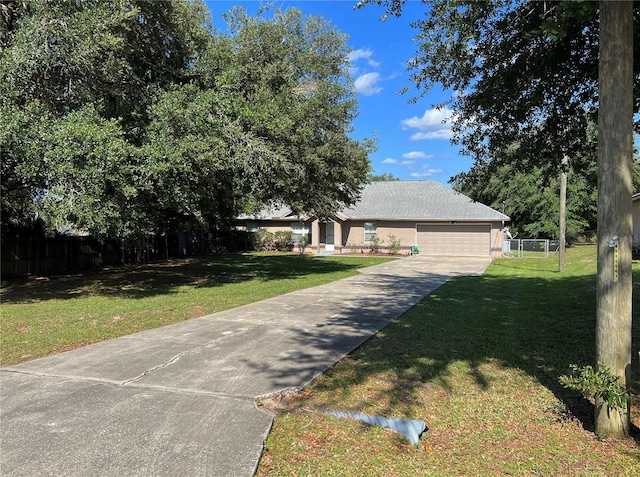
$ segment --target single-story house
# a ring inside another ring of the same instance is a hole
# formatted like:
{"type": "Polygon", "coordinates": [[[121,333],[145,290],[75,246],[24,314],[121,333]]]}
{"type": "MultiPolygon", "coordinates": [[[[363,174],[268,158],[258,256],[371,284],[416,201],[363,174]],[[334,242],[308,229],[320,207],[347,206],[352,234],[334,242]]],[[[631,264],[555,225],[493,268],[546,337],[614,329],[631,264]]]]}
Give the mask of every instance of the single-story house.
{"type": "Polygon", "coordinates": [[[262,211],[257,214],[239,218],[240,227],[248,231],[264,229],[274,232],[284,230],[292,231],[295,239],[303,235],[308,237],[306,252],[346,254],[370,251],[376,236],[383,252],[389,251],[389,246],[394,242],[399,245],[399,254],[413,253],[417,248],[418,254],[432,256],[500,256],[502,252],[504,225],[510,218],[500,212],[473,200],[435,181],[382,181],[368,184],[363,190],[359,201],[353,206],[340,211],[330,220],[322,221],[312,217],[298,217],[286,206],[262,211]]]}

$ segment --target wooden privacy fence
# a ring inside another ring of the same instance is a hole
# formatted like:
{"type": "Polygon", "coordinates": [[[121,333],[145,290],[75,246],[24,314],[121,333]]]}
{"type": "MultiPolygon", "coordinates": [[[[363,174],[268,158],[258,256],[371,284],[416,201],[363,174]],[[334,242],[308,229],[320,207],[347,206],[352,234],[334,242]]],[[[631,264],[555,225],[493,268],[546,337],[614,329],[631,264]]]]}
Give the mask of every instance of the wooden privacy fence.
{"type": "Polygon", "coordinates": [[[122,252],[113,244],[103,244],[91,236],[60,236],[56,237],[16,236],[2,242],[1,259],[1,271],[2,279],[32,275],[47,275],[63,273],[99,266],[122,264],[122,252]]]}
{"type": "Polygon", "coordinates": [[[223,233],[219,231],[211,233],[197,232],[177,232],[160,235],[148,235],[132,241],[123,247],[118,241],[112,240],[104,243],[91,236],[66,236],[44,237],[40,235],[19,235],[7,237],[1,241],[1,267],[0,272],[2,279],[29,276],[43,276],[66,273],[96,267],[120,265],[124,263],[141,263],[177,257],[183,257],[198,253],[236,251],[243,251],[249,249],[249,240],[245,233],[235,231],[223,233]]]}

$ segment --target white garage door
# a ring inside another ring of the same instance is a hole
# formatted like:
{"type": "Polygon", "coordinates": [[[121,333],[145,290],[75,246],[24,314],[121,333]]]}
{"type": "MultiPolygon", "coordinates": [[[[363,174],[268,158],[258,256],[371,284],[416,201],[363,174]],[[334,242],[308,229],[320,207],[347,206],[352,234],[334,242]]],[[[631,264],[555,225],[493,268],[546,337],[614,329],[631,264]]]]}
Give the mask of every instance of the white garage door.
{"type": "Polygon", "coordinates": [[[417,225],[417,242],[420,254],[432,256],[434,255],[449,256],[486,256],[490,255],[491,245],[491,225],[455,224],[425,224],[423,225],[417,225]]]}

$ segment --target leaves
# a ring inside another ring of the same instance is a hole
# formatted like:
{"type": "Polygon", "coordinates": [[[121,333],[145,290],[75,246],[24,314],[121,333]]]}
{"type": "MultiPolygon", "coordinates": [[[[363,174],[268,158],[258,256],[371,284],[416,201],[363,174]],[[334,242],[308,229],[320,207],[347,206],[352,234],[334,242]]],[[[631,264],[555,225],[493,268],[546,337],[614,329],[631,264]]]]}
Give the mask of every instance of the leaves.
{"type": "Polygon", "coordinates": [[[579,391],[586,398],[592,398],[601,399],[606,402],[609,410],[617,410],[620,412],[625,412],[630,398],[628,391],[622,388],[619,384],[620,377],[613,375],[608,367],[599,362],[597,370],[590,365],[579,367],[573,363],[570,367],[574,373],[579,373],[576,375],[566,375],[560,376],[559,381],[565,388],[579,391]]]}
{"type": "Polygon", "coordinates": [[[23,10],[14,5],[1,41],[7,47],[0,58],[0,153],[2,157],[2,224],[30,225],[38,219],[54,230],[82,230],[101,236],[125,239],[146,233],[191,227],[213,228],[227,225],[241,211],[275,201],[289,203],[294,209],[326,217],[357,199],[370,168],[368,156],[374,142],[354,140],[348,136],[358,103],[348,75],[346,37],[321,18],[303,15],[297,9],[265,11],[264,16],[250,17],[240,8],[229,15],[230,33],[223,35],[211,30],[207,8],[201,3],[181,0],[104,2],[93,0],[78,2],[33,1],[23,10]]]}
{"type": "MultiPolygon", "coordinates": [[[[454,93],[446,103],[454,112],[453,142],[474,159],[472,170],[452,178],[457,187],[476,200],[501,208],[503,203],[508,205],[506,212],[528,236],[556,236],[556,176],[563,157],[569,156],[574,174],[569,180],[568,233],[572,235],[586,227],[595,229],[595,165],[598,105],[599,18],[597,2],[563,0],[538,2],[519,0],[468,1],[464,0],[424,0],[425,15],[415,21],[417,51],[409,63],[411,79],[418,91],[416,100],[423,97],[436,84],[454,93]]],[[[400,15],[405,0],[362,0],[358,5],[373,3],[385,6],[388,14],[400,15]]],[[[640,61],[634,63],[634,88],[640,94],[640,61]]],[[[637,24],[640,19],[640,7],[634,13],[637,24]]],[[[636,99],[635,112],[640,111],[640,102],[636,99]]],[[[640,43],[640,36],[636,34],[636,43],[640,43]]]]}
{"type": "MultiPolygon", "coordinates": [[[[425,15],[415,20],[417,52],[409,62],[412,82],[418,90],[416,100],[422,97],[436,84],[454,93],[447,103],[455,112],[454,141],[479,164],[491,161],[509,161],[501,152],[515,143],[519,144],[521,155],[536,165],[558,165],[564,155],[572,157],[587,155],[595,145],[589,137],[596,120],[598,105],[598,3],[585,1],[508,1],[424,0],[425,15]]],[[[359,6],[371,3],[386,6],[388,14],[400,15],[405,0],[362,0],[359,6]]],[[[635,89],[640,88],[640,62],[635,62],[635,89]]],[[[635,110],[639,112],[640,104],[636,99],[635,110]]],[[[640,19],[640,9],[636,9],[635,16],[640,19]]]]}
{"type": "Polygon", "coordinates": [[[142,187],[137,182],[138,167],[133,148],[125,141],[123,133],[116,121],[108,121],[99,117],[95,110],[90,109],[82,112],[74,112],[49,124],[49,128],[43,132],[46,148],[43,158],[44,187],[35,191],[35,206],[40,217],[59,231],[70,230],[90,230],[99,237],[126,237],[144,230],[144,222],[135,206],[142,187]]]}
{"type": "MultiPolygon", "coordinates": [[[[509,165],[498,161],[474,165],[470,171],[459,174],[452,179],[455,188],[473,199],[490,205],[498,210],[503,210],[511,219],[513,232],[519,233],[521,237],[540,238],[558,238],[559,196],[559,180],[557,170],[549,165],[545,166],[532,165],[522,158],[514,157],[509,165]]],[[[569,242],[583,231],[595,229],[597,214],[597,194],[594,161],[588,169],[580,170],[575,166],[570,169],[568,175],[567,214],[567,235],[569,242]]]]}

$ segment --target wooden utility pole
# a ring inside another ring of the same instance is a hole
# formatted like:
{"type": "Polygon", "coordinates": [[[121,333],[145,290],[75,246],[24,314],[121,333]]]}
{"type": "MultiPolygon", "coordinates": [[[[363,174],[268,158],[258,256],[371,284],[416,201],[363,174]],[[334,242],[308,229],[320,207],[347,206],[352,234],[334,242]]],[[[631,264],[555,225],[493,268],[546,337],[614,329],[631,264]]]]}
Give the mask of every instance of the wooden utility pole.
{"type": "Polygon", "coordinates": [[[564,155],[561,164],[560,200],[559,211],[559,271],[560,273],[564,272],[565,268],[566,234],[566,213],[567,191],[567,175],[569,160],[568,156],[564,155]]]}
{"type": "MultiPolygon", "coordinates": [[[[600,5],[598,153],[598,236],[596,354],[597,362],[606,365],[614,375],[620,376],[620,385],[626,388],[630,382],[632,303],[631,245],[632,241],[632,215],[633,97],[633,1],[601,1],[600,5]]],[[[600,399],[596,402],[595,427],[596,434],[606,437],[621,437],[629,433],[629,409],[621,413],[608,411],[607,404],[600,399]]]]}

